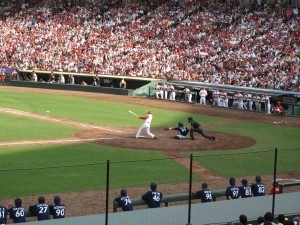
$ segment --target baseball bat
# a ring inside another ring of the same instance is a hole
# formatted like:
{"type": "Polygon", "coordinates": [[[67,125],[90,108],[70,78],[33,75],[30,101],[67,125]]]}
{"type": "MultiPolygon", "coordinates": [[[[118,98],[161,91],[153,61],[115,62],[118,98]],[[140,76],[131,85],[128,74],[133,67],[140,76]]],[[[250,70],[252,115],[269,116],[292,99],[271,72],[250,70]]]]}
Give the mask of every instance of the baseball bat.
{"type": "Polygon", "coordinates": [[[137,117],[139,116],[130,110],[127,111],[132,114],[137,117]]]}

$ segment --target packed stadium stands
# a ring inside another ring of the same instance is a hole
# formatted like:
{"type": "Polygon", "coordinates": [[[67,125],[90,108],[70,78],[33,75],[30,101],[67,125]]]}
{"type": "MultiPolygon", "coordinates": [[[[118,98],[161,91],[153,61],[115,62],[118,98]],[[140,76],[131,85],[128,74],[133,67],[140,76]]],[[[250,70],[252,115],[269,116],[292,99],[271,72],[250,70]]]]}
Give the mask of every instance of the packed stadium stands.
{"type": "Polygon", "coordinates": [[[32,1],[24,1],[20,4],[16,1],[2,1],[0,8],[0,67],[7,68],[46,70],[77,72],[160,78],[171,78],[181,80],[207,82],[221,84],[228,84],[240,86],[299,91],[300,62],[299,31],[299,12],[297,2],[293,1],[278,1],[274,0],[264,1],[249,1],[215,0],[189,1],[183,5],[179,1],[144,1],[130,0],[116,1],[92,0],[70,1],[39,1],[39,5],[32,1]]]}

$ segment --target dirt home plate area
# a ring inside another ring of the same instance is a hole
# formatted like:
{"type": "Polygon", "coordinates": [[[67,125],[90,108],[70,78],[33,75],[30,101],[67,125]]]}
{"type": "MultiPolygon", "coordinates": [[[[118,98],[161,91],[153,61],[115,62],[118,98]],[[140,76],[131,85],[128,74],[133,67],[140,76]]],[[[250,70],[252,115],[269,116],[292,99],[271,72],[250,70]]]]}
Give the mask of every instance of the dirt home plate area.
{"type": "MultiPolygon", "coordinates": [[[[118,128],[98,125],[52,117],[48,111],[46,115],[33,114],[15,110],[4,109],[2,108],[0,112],[33,118],[40,120],[46,120],[55,122],[85,128],[81,131],[77,132],[73,138],[52,140],[47,142],[48,140],[11,142],[0,142],[0,146],[39,145],[50,143],[66,143],[91,142],[97,144],[147,150],[157,150],[165,152],[170,157],[179,157],[188,151],[198,150],[200,145],[202,151],[225,149],[238,149],[251,146],[255,144],[255,140],[248,137],[209,131],[210,135],[216,136],[216,141],[210,141],[199,136],[194,141],[186,140],[176,140],[172,138],[178,133],[172,130],[164,131],[163,127],[152,127],[151,130],[158,138],[156,141],[147,137],[133,138],[138,127],[128,128],[118,128]]],[[[210,106],[202,106],[191,104],[161,100],[94,93],[41,89],[37,89],[10,87],[0,87],[4,90],[33,92],[36,93],[44,93],[94,99],[98,100],[119,102],[143,106],[145,107],[145,113],[149,110],[153,110],[153,115],[155,120],[155,108],[169,109],[194,114],[198,113],[205,115],[224,117],[228,119],[221,122],[223,124],[229,124],[241,120],[272,124],[277,127],[273,122],[281,120],[273,116],[251,112],[243,112],[234,110],[213,108],[210,106]]],[[[87,192],[63,193],[58,193],[68,208],[67,216],[78,216],[105,213],[105,191],[85,191],[87,192]]],[[[200,165],[193,161],[193,172],[204,178],[202,182],[193,182],[193,190],[200,189],[201,184],[204,180],[209,183],[211,189],[223,189],[228,186],[228,178],[219,177],[211,171],[200,165]]],[[[188,183],[167,185],[159,184],[159,190],[165,194],[186,193],[188,190],[188,183]]],[[[132,188],[128,188],[129,195],[132,199],[141,197],[142,193],[149,189],[148,183],[144,187],[132,188]]],[[[24,207],[36,203],[38,196],[25,197],[19,196],[22,197],[24,207]]],[[[263,176],[263,180],[268,190],[273,178],[273,174],[263,176]]],[[[119,195],[119,189],[110,191],[110,207],[109,211],[112,212],[112,201],[115,196],[119,195]]],[[[286,126],[300,126],[300,119],[292,118],[288,118],[289,122],[286,126]]],[[[176,161],[189,169],[189,158],[177,158],[176,161]]],[[[298,176],[299,174],[288,173],[280,174],[280,177],[288,180],[298,176]]],[[[45,195],[48,203],[52,203],[53,197],[53,195],[45,195]]],[[[213,126],[221,123],[210,123],[202,127],[213,126]]],[[[251,183],[255,177],[246,177],[251,183]]],[[[14,199],[7,199],[7,202],[13,203],[14,199]]],[[[178,121],[174,121],[170,126],[175,126],[178,121]]],[[[183,121],[187,126],[187,121],[183,121]]]]}

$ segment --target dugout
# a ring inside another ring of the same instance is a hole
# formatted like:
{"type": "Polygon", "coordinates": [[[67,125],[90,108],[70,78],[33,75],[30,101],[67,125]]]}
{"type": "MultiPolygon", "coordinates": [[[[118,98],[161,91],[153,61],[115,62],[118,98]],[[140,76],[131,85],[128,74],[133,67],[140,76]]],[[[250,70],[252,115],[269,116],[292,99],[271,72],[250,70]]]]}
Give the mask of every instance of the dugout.
{"type": "Polygon", "coordinates": [[[117,76],[106,74],[97,75],[99,74],[78,73],[68,72],[51,71],[29,70],[23,70],[18,72],[16,79],[11,79],[8,84],[9,85],[14,86],[36,88],[56,89],[61,90],[83,91],[90,92],[102,93],[106,94],[129,95],[133,95],[133,90],[142,90],[141,96],[147,96],[149,95],[148,91],[144,92],[143,90],[148,90],[147,85],[159,79],[151,78],[136,77],[122,76],[117,76]],[[38,82],[32,82],[32,74],[34,71],[36,73],[38,82]],[[121,88],[120,83],[123,78],[126,83],[126,88],[121,88]],[[52,72],[54,76],[54,81],[49,83],[49,77],[52,72]],[[66,79],[64,83],[59,82],[59,78],[61,75],[66,79]],[[74,80],[74,84],[69,83],[69,76],[73,76],[74,80]],[[94,80],[96,76],[99,78],[98,83],[94,84],[94,80]],[[82,85],[84,81],[84,85],[82,85]]]}
{"type": "MultiPolygon", "coordinates": [[[[192,102],[195,103],[196,101],[196,97],[199,93],[202,87],[205,87],[208,94],[207,99],[209,104],[212,104],[213,92],[217,89],[221,90],[225,90],[228,96],[229,102],[230,107],[232,105],[234,93],[235,94],[238,92],[244,93],[249,92],[253,96],[256,92],[260,96],[267,94],[270,98],[270,102],[272,106],[276,105],[280,101],[285,110],[285,115],[290,116],[296,117],[300,117],[300,93],[298,92],[278,90],[257,88],[245,87],[231,85],[227,85],[210,83],[199,82],[187,81],[181,81],[172,79],[168,79],[159,83],[165,82],[174,86],[176,94],[176,100],[181,101],[185,101],[183,92],[184,88],[189,88],[191,92],[192,96],[192,102]]],[[[156,91],[153,84],[149,91],[149,97],[154,98],[156,91]]],[[[264,103],[262,100],[262,106],[264,103]]]]}
{"type": "MultiPolygon", "coordinates": [[[[185,102],[184,88],[189,88],[192,95],[192,103],[194,103],[202,87],[205,87],[208,93],[207,99],[208,104],[212,104],[213,91],[217,89],[221,90],[225,89],[228,96],[229,104],[229,108],[231,108],[234,94],[238,92],[244,93],[248,92],[253,95],[257,93],[261,96],[266,93],[270,98],[270,102],[272,106],[276,105],[279,101],[283,105],[286,116],[300,117],[300,93],[297,92],[287,91],[266,89],[217,84],[191,81],[183,81],[171,79],[162,79],[143,77],[117,76],[106,74],[96,75],[98,74],[78,73],[68,72],[52,71],[55,77],[54,82],[50,83],[48,82],[51,71],[43,71],[35,70],[34,72],[37,74],[38,82],[32,82],[32,74],[33,70],[23,70],[18,72],[17,80],[11,80],[8,84],[13,86],[32,87],[53,89],[68,90],[94,92],[111,94],[130,95],[141,97],[155,98],[155,84],[157,83],[161,85],[162,83],[171,84],[174,86],[176,95],[175,100],[185,102]],[[127,84],[125,89],[120,88],[120,83],[123,78],[127,84]],[[59,83],[59,77],[61,74],[66,79],[64,84],[59,83]],[[72,75],[74,78],[74,84],[68,84],[68,77],[72,75]],[[94,79],[97,75],[100,81],[94,86],[94,79]],[[80,85],[83,81],[86,85],[80,85]]],[[[263,109],[264,104],[263,100],[261,103],[263,109]]]]}

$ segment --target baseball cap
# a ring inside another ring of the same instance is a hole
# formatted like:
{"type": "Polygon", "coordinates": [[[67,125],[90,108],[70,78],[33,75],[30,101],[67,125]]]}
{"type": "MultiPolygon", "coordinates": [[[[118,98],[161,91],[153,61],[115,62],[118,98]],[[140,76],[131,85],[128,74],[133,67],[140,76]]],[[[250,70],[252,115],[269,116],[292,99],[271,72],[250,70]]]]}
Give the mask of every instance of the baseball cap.
{"type": "Polygon", "coordinates": [[[189,121],[194,119],[191,117],[188,118],[189,121]]]}
{"type": "Polygon", "coordinates": [[[148,110],[148,114],[152,114],[152,113],[151,109],[149,112],[148,110]]]}
{"type": "Polygon", "coordinates": [[[202,183],[202,187],[203,189],[208,187],[208,184],[206,183],[202,183]]]}
{"type": "Polygon", "coordinates": [[[241,181],[243,185],[247,185],[248,184],[248,180],[246,179],[242,179],[241,181]]]}
{"type": "Polygon", "coordinates": [[[260,176],[256,176],[255,180],[257,181],[255,182],[261,182],[261,177],[260,176]]]}
{"type": "Polygon", "coordinates": [[[56,204],[60,204],[61,198],[60,200],[60,196],[55,196],[54,199],[54,203],[56,204]]]}
{"type": "Polygon", "coordinates": [[[179,122],[178,123],[178,127],[184,126],[183,125],[183,123],[179,122]]]}
{"type": "Polygon", "coordinates": [[[150,186],[152,190],[155,190],[157,188],[157,184],[155,183],[151,183],[150,186]]]}

